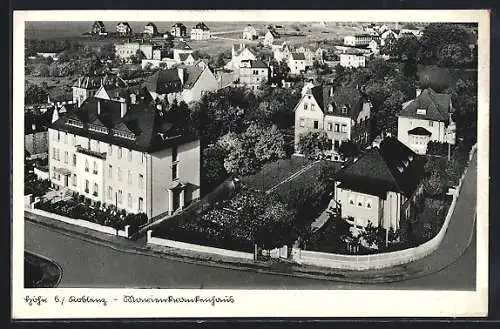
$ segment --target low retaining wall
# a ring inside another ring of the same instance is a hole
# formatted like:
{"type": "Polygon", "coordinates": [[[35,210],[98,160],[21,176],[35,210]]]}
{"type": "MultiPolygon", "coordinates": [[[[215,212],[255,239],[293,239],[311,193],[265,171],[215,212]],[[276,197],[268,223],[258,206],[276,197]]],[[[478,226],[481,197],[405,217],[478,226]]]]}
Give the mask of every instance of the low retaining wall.
{"type": "Polygon", "coordinates": [[[188,243],[165,239],[160,238],[152,237],[152,231],[148,229],[147,236],[147,244],[164,246],[168,247],[196,252],[212,254],[229,257],[240,258],[250,260],[254,259],[253,253],[242,252],[225,249],[218,248],[188,243]]]}
{"type": "MultiPolygon", "coordinates": [[[[70,224],[86,228],[105,233],[112,235],[117,235],[117,230],[111,227],[101,225],[87,221],[79,219],[75,219],[63,216],[42,210],[38,209],[29,208],[25,208],[25,212],[26,211],[33,214],[51,218],[57,220],[70,224]]],[[[124,230],[119,230],[118,233],[119,236],[128,238],[129,234],[129,225],[126,225],[124,230]]]]}
{"type": "MultiPolygon", "coordinates": [[[[352,270],[359,270],[376,269],[405,264],[425,257],[437,250],[445,235],[450,221],[456,205],[456,201],[460,192],[464,178],[469,168],[466,167],[461,177],[443,225],[437,235],[432,239],[416,247],[399,251],[370,255],[345,255],[294,249],[292,251],[292,257],[297,263],[332,268],[352,270]]],[[[469,161],[471,160],[477,148],[477,143],[472,148],[469,155],[469,161]]]]}

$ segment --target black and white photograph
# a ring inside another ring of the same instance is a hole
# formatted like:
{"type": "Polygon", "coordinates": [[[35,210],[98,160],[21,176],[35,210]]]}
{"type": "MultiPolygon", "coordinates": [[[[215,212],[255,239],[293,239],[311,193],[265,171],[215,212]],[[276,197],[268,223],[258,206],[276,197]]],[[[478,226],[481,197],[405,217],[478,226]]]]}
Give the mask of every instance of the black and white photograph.
{"type": "Polygon", "coordinates": [[[483,316],[487,314],[489,103],[489,17],[487,11],[247,11],[80,11],[14,12],[13,205],[13,316],[21,318],[102,318],[210,316],[483,316]],[[403,305],[421,304],[414,309],[403,305]]]}

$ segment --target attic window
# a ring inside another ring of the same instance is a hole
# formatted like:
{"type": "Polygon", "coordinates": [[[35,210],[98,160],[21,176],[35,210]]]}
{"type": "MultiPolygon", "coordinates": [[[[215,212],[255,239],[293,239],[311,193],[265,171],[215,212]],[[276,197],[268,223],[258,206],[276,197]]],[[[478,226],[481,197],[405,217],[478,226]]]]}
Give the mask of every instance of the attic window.
{"type": "Polygon", "coordinates": [[[400,173],[403,173],[403,168],[400,166],[397,167],[397,168],[400,173]]]}
{"type": "Polygon", "coordinates": [[[419,115],[426,115],[426,109],[417,109],[416,114],[419,115]]]}
{"type": "Polygon", "coordinates": [[[328,110],[329,112],[333,112],[333,105],[331,104],[328,105],[328,110]]]}
{"type": "Polygon", "coordinates": [[[407,161],[403,161],[404,166],[407,167],[408,167],[409,162],[407,161]]]}
{"type": "Polygon", "coordinates": [[[77,127],[82,128],[83,128],[83,123],[77,120],[69,119],[68,119],[66,123],[68,125],[77,127]]]}
{"type": "Polygon", "coordinates": [[[414,161],[413,160],[413,156],[412,155],[408,156],[409,163],[410,162],[414,161]]]}

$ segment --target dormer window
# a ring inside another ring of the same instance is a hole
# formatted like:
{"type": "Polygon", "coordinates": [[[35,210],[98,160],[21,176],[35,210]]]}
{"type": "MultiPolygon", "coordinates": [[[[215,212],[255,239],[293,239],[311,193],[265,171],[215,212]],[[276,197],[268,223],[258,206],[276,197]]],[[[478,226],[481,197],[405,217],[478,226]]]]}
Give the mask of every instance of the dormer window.
{"type": "Polygon", "coordinates": [[[413,160],[413,156],[412,155],[408,156],[409,163],[410,162],[414,161],[413,160]]]}
{"type": "Polygon", "coordinates": [[[406,167],[408,167],[409,163],[408,161],[403,161],[403,165],[406,167]]]}
{"type": "Polygon", "coordinates": [[[416,114],[419,115],[426,115],[426,109],[417,109],[416,114]]]}
{"type": "Polygon", "coordinates": [[[403,167],[399,166],[397,168],[400,173],[403,173],[403,169],[404,171],[403,167]]]}
{"type": "Polygon", "coordinates": [[[74,126],[79,128],[83,128],[83,123],[81,121],[70,119],[68,119],[66,123],[67,125],[74,126]]]}
{"type": "Polygon", "coordinates": [[[333,112],[333,105],[331,104],[328,105],[328,110],[329,112],[333,112]]]}

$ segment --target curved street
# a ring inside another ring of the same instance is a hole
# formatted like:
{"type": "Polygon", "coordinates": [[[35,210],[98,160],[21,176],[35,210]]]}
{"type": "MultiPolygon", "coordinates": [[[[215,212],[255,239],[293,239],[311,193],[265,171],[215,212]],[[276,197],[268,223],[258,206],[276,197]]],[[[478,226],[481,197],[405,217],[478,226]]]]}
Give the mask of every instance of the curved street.
{"type": "Polygon", "coordinates": [[[444,240],[436,252],[418,261],[397,267],[393,270],[411,274],[418,278],[397,282],[378,284],[360,284],[312,279],[230,269],[200,264],[185,263],[180,261],[120,251],[101,244],[84,240],[79,237],[35,223],[25,220],[25,249],[55,260],[64,269],[59,287],[154,288],[223,288],[246,289],[250,288],[283,289],[385,289],[389,288],[402,289],[465,290],[475,290],[476,272],[476,244],[475,223],[477,155],[473,156],[457,204],[444,240]],[[419,277],[425,273],[431,274],[419,277]]]}

